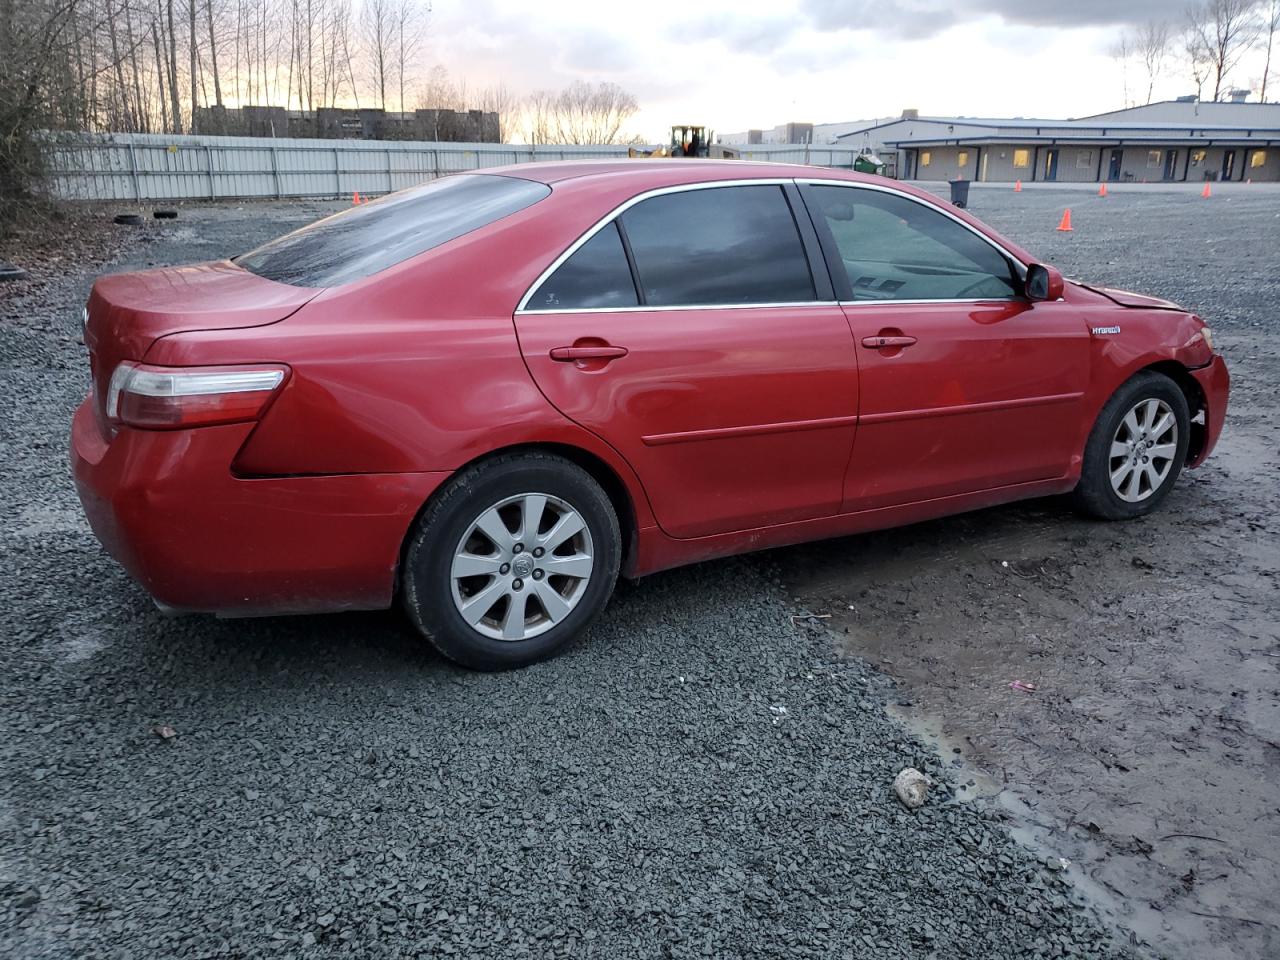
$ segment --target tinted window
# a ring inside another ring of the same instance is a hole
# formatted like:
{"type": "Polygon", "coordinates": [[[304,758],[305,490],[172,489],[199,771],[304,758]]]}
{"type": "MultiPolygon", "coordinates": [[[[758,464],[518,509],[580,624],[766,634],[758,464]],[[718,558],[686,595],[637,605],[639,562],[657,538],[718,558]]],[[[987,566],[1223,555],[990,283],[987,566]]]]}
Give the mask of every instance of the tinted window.
{"type": "Polygon", "coordinates": [[[1018,295],[1019,287],[1011,262],[993,246],[956,221],[920,203],[893,194],[865,189],[829,186],[807,186],[804,197],[826,221],[848,276],[854,300],[916,300],[986,298],[1009,298],[1018,295]]]}
{"type": "Polygon", "coordinates": [[[780,187],[759,185],[699,189],[657,196],[640,202],[620,218],[632,250],[643,295],[647,305],[678,305],[801,302],[816,298],[808,264],[787,200],[780,187]]]}
{"type": "Polygon", "coordinates": [[[551,189],[543,184],[506,176],[472,175],[448,177],[389,195],[316,222],[234,259],[239,266],[267,279],[298,286],[325,287],[348,283],[371,275],[527,207],[549,195],[551,189]]]}
{"type": "Polygon", "coordinates": [[[536,291],[525,307],[530,310],[565,310],[608,307],[637,306],[638,300],[632,276],[616,223],[611,222],[599,231],[569,257],[536,291]]]}

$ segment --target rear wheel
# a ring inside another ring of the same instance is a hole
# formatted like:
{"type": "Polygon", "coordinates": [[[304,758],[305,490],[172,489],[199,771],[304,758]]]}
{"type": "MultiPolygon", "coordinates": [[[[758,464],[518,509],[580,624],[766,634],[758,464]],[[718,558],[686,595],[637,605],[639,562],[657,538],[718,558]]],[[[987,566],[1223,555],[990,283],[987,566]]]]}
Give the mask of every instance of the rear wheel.
{"type": "Polygon", "coordinates": [[[533,453],[495,457],[453,478],[420,519],[408,546],[403,574],[403,595],[410,618],[441,654],[474,669],[495,670],[522,666],[551,656],[588,625],[606,606],[618,573],[621,540],[617,519],[608,497],[590,475],[572,463],[549,454],[533,453]]]}
{"type": "Polygon", "coordinates": [[[1103,408],[1086,444],[1080,482],[1074,494],[1076,506],[1084,512],[1103,519],[1130,519],[1150,513],[1168,496],[1183,466],[1189,438],[1189,412],[1185,396],[1176,384],[1163,375],[1149,371],[1138,374],[1119,389],[1103,408]]]}

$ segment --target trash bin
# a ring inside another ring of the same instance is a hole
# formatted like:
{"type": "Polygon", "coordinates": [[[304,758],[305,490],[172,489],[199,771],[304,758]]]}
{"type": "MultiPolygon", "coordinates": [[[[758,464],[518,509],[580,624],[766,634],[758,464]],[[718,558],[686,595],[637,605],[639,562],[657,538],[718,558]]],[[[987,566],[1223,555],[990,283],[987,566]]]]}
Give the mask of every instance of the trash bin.
{"type": "Polygon", "coordinates": [[[864,173],[881,175],[885,165],[875,154],[867,150],[863,150],[855,159],[852,167],[854,171],[864,173]]]}
{"type": "Polygon", "coordinates": [[[968,201],[970,181],[966,179],[956,179],[950,181],[950,199],[953,204],[960,208],[966,208],[968,201]]]}

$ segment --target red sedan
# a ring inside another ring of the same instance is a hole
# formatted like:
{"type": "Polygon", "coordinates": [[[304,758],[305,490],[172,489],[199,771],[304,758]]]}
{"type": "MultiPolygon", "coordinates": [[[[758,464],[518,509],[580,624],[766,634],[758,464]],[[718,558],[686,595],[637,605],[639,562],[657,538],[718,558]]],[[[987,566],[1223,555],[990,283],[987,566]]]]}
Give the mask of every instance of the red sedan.
{"type": "Polygon", "coordinates": [[[1202,463],[1221,433],[1229,375],[1201,319],[1166,301],[1075,282],[933,195],[875,177],[809,168],[727,162],[594,161],[523,165],[438,180],[326,218],[233,260],[101,277],[85,311],[95,389],[76,414],[72,442],[77,487],[95,534],[164,608],[234,614],[387,608],[399,600],[426,637],[449,658],[478,669],[517,666],[551,655],[601,613],[619,576],[634,577],[707,558],[913,522],[1014,500],[1072,492],[1081,509],[1108,520],[1143,516],[1165,499],[1183,467],[1202,463]]]}

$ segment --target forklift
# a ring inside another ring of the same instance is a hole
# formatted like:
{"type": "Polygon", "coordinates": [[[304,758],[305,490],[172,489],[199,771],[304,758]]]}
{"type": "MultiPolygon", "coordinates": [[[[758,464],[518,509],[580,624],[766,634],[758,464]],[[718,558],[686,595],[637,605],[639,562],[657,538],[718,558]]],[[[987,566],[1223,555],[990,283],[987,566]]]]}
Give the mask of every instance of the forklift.
{"type": "Polygon", "coordinates": [[[669,145],[662,145],[651,151],[646,151],[630,148],[627,154],[631,157],[675,157],[737,159],[740,154],[732,148],[712,143],[713,131],[702,125],[672,125],[669,145]]]}

